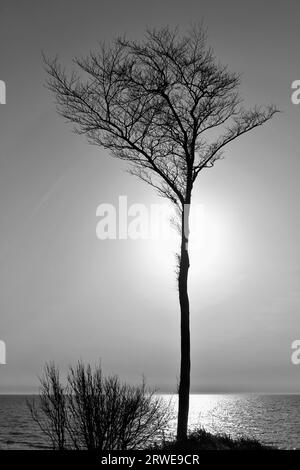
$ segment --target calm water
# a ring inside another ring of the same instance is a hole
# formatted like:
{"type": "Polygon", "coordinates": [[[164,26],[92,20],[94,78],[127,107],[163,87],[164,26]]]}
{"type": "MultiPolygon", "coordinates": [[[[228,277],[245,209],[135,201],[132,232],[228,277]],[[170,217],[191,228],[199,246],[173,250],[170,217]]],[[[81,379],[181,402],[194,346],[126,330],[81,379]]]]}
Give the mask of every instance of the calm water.
{"type": "MultiPolygon", "coordinates": [[[[199,424],[207,430],[213,433],[219,432],[228,434],[234,437],[245,436],[258,439],[262,443],[274,445],[283,449],[292,449],[296,448],[300,449],[300,395],[191,395],[190,400],[190,415],[189,424],[190,428],[199,426],[199,424]]],[[[177,407],[176,399],[172,398],[175,407],[177,407]]]]}
{"type": "MultiPolygon", "coordinates": [[[[300,395],[253,395],[249,396],[243,395],[192,395],[190,402],[190,427],[198,426],[199,424],[209,431],[214,432],[225,432],[234,437],[244,435],[257,438],[264,443],[287,449],[300,448],[300,395]]],[[[47,447],[47,441],[35,423],[33,423],[26,405],[27,396],[8,396],[0,395],[0,449],[42,449],[47,447]]],[[[172,397],[172,404],[176,409],[176,397],[172,397]]]]}

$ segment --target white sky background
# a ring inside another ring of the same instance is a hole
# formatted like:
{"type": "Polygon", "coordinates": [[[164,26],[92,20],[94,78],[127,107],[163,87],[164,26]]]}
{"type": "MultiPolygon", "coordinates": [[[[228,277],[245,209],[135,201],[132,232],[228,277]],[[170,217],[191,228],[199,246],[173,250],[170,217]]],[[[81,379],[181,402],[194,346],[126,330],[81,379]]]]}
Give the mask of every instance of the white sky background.
{"type": "Polygon", "coordinates": [[[179,370],[179,314],[172,247],[150,241],[101,241],[96,238],[96,208],[102,202],[117,203],[119,195],[127,195],[129,203],[162,203],[152,189],[124,172],[125,164],[110,157],[106,151],[88,145],[83,137],[75,136],[56,112],[50,92],[44,87],[45,75],[41,59],[41,49],[51,56],[58,53],[63,63],[70,65],[72,57],[84,54],[97,47],[97,42],[123,32],[134,38],[140,38],[146,26],[180,25],[183,31],[194,21],[204,20],[208,28],[209,41],[219,59],[234,71],[243,73],[241,93],[248,105],[276,103],[284,113],[227,148],[225,159],[200,175],[195,188],[195,201],[204,205],[206,214],[218,233],[218,257],[194,246],[191,261],[190,289],[192,345],[192,392],[248,391],[297,392],[300,388],[300,368],[291,364],[291,342],[300,337],[300,293],[299,212],[300,190],[299,135],[300,107],[291,103],[291,83],[300,78],[299,41],[299,4],[290,1],[278,6],[274,2],[196,1],[84,1],[12,1],[0,2],[0,77],[7,85],[7,104],[0,106],[0,337],[7,344],[7,366],[0,366],[0,393],[35,391],[38,376],[45,361],[54,360],[63,368],[81,358],[94,363],[101,359],[105,371],[135,383],[144,373],[149,383],[163,391],[175,391],[179,370]]]}

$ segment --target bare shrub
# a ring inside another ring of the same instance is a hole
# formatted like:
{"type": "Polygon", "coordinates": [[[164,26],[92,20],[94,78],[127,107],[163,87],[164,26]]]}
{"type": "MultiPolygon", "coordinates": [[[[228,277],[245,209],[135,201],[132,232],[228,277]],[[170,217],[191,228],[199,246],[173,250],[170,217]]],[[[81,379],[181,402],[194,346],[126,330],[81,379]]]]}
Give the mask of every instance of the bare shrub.
{"type": "Polygon", "coordinates": [[[94,368],[79,362],[75,368],[70,368],[66,386],[61,385],[58,368],[54,364],[46,365],[41,384],[40,398],[38,402],[29,403],[31,414],[42,430],[50,439],[53,449],[63,449],[114,450],[141,449],[153,443],[157,439],[162,437],[172,417],[171,405],[147,388],[144,379],[140,385],[134,386],[122,383],[117,376],[104,377],[100,365],[94,368]]]}
{"type": "Polygon", "coordinates": [[[68,417],[66,388],[61,384],[59,370],[54,363],[50,363],[45,366],[43,375],[40,379],[41,387],[38,401],[33,400],[26,402],[29,408],[33,419],[39,426],[42,431],[50,439],[53,449],[62,450],[66,448],[66,432],[68,417]]]}

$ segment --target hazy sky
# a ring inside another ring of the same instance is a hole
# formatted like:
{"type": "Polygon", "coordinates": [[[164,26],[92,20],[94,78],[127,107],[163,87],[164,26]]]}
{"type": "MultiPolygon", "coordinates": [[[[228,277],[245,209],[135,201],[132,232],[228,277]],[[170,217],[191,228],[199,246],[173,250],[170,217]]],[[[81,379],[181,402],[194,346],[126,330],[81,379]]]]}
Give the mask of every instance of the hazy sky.
{"type": "Polygon", "coordinates": [[[300,78],[299,41],[300,2],[285,2],[190,0],[88,1],[0,0],[0,77],[7,85],[7,105],[0,105],[0,336],[7,346],[7,365],[0,365],[0,393],[35,391],[38,383],[37,376],[46,360],[55,360],[63,368],[80,358],[94,363],[101,359],[105,373],[119,373],[122,378],[135,383],[144,373],[150,384],[164,391],[175,391],[179,374],[179,315],[172,244],[148,240],[99,241],[96,236],[96,208],[101,202],[117,204],[119,195],[127,195],[129,203],[162,203],[153,190],[126,173],[124,163],[111,158],[107,152],[87,144],[84,138],[73,134],[70,127],[57,115],[51,94],[44,86],[45,76],[41,59],[41,49],[51,56],[58,53],[62,62],[69,66],[72,58],[97,48],[97,41],[108,40],[122,32],[139,39],[147,26],[179,25],[183,32],[193,22],[204,20],[217,57],[233,71],[242,73],[241,94],[249,105],[275,103],[284,112],[265,126],[254,131],[228,147],[225,159],[217,163],[214,169],[202,173],[195,188],[195,201],[203,205],[205,212],[202,243],[195,242],[192,248],[190,286],[192,349],[192,392],[250,391],[300,392],[300,366],[291,365],[291,342],[300,338],[300,229],[299,140],[300,106],[291,104],[291,83],[300,78]]]}

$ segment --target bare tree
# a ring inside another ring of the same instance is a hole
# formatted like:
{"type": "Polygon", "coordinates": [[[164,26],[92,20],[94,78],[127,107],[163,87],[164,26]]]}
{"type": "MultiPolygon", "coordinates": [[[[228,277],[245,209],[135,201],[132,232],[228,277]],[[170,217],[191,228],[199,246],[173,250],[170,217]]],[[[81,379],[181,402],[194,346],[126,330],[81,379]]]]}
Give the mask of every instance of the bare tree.
{"type": "Polygon", "coordinates": [[[113,156],[129,162],[130,172],[155,188],[161,196],[166,197],[176,206],[181,237],[181,246],[178,255],[178,283],[181,318],[181,356],[177,439],[184,440],[187,434],[190,382],[190,332],[188,287],[189,257],[188,243],[189,239],[189,215],[193,186],[200,172],[212,166],[220,158],[226,145],[247,132],[267,122],[277,111],[275,107],[243,109],[238,93],[239,77],[217,62],[211,49],[207,46],[205,33],[201,27],[192,29],[185,37],[176,30],[167,27],[159,30],[148,30],[142,43],[118,37],[112,46],[101,45],[99,52],[92,52],[85,58],[75,58],[74,62],[80,71],[67,74],[56,59],[45,59],[48,76],[48,87],[55,93],[59,113],[74,124],[76,133],[85,134],[89,142],[110,150],[113,156]]]}

